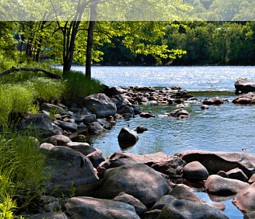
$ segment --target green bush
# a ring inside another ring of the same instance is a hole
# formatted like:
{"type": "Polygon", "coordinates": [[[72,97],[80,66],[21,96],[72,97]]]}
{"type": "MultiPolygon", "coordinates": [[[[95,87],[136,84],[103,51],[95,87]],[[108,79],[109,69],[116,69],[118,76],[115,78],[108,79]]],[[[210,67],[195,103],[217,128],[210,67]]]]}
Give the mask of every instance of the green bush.
{"type": "Polygon", "coordinates": [[[83,73],[79,72],[70,71],[67,76],[65,81],[65,85],[64,98],[68,103],[73,102],[79,103],[83,98],[89,95],[100,92],[104,89],[104,85],[102,84],[97,80],[86,77],[85,77],[83,73]]]}

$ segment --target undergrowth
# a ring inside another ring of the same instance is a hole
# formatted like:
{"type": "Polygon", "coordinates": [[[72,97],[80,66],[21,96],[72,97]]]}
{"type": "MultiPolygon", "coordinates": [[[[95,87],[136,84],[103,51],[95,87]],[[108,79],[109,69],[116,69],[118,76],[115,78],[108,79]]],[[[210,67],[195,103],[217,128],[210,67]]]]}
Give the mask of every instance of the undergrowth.
{"type": "Polygon", "coordinates": [[[44,178],[43,173],[45,158],[45,156],[39,148],[39,143],[34,137],[30,137],[28,133],[24,133],[2,132],[0,139],[0,181],[1,185],[0,190],[0,218],[14,218],[14,212],[22,212],[28,209],[32,209],[36,199],[44,192],[43,187],[43,182],[44,178]]]}

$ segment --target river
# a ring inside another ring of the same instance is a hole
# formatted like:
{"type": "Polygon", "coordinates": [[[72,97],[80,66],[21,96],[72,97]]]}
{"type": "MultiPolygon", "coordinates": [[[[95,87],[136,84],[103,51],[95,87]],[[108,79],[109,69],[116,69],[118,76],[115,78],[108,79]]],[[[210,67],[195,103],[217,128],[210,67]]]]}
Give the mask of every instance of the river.
{"type": "MultiPolygon", "coordinates": [[[[151,153],[161,151],[170,155],[180,151],[192,149],[199,149],[213,151],[247,151],[254,154],[255,150],[255,106],[239,106],[232,103],[234,96],[234,83],[236,78],[243,77],[255,80],[255,67],[236,67],[228,66],[220,67],[210,66],[208,67],[92,67],[92,74],[93,77],[110,86],[143,86],[166,87],[177,85],[189,91],[196,97],[202,100],[208,97],[219,96],[230,101],[220,106],[210,106],[208,110],[200,110],[201,103],[194,101],[186,101],[186,108],[191,114],[189,119],[180,120],[171,117],[167,118],[161,118],[157,115],[167,112],[171,112],[175,106],[142,107],[144,111],[151,111],[157,114],[155,118],[146,119],[138,116],[130,121],[121,120],[109,131],[93,139],[92,143],[94,147],[98,148],[103,151],[104,155],[110,155],[114,152],[120,150],[117,139],[117,136],[121,128],[129,126],[132,130],[141,125],[149,129],[148,131],[140,135],[138,143],[127,151],[138,154],[151,153]]],[[[72,69],[81,71],[85,68],[76,66],[72,69]]]]}
{"type": "MultiPolygon", "coordinates": [[[[127,151],[132,153],[141,154],[152,153],[161,151],[169,155],[173,155],[177,152],[193,149],[197,149],[213,151],[234,151],[239,152],[244,151],[255,154],[255,106],[245,106],[235,105],[231,102],[235,98],[234,91],[234,84],[236,79],[240,77],[255,80],[255,67],[247,67],[240,66],[236,67],[228,66],[220,67],[210,66],[206,67],[92,67],[92,76],[108,86],[140,86],[169,87],[177,85],[188,91],[192,91],[192,95],[201,100],[209,97],[218,96],[229,101],[219,106],[210,106],[208,110],[200,110],[201,102],[195,101],[186,101],[186,109],[190,114],[190,118],[186,119],[166,118],[161,118],[157,115],[167,112],[171,112],[176,106],[143,106],[143,111],[150,111],[156,114],[155,118],[146,119],[138,116],[129,121],[120,120],[110,131],[107,131],[103,134],[93,138],[92,145],[101,150],[105,156],[111,155],[116,151],[120,151],[117,139],[118,133],[122,127],[127,127],[134,129],[141,124],[149,130],[139,135],[139,142],[127,151]]],[[[232,219],[237,219],[244,218],[242,214],[236,207],[232,205],[231,199],[223,202],[226,206],[225,214],[232,219]]],[[[199,196],[208,201],[209,199],[205,193],[200,193],[199,196]]],[[[72,70],[83,71],[85,68],[76,66],[72,70]]]]}

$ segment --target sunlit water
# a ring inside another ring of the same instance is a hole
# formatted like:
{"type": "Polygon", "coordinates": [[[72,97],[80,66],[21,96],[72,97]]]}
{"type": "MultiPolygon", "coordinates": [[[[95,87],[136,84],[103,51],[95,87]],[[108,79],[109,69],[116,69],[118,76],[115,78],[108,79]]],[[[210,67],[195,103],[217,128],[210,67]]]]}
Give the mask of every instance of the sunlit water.
{"type": "MultiPolygon", "coordinates": [[[[110,86],[149,86],[166,87],[176,85],[181,86],[183,89],[195,91],[200,90],[235,90],[233,85],[236,79],[240,77],[255,79],[255,67],[234,67],[230,66],[222,67],[211,66],[201,67],[105,67],[97,66],[92,68],[92,77],[93,77],[110,86]]],[[[74,70],[84,71],[84,67],[73,67],[74,70]]]]}
{"type": "MultiPolygon", "coordinates": [[[[127,151],[132,153],[141,154],[152,153],[161,151],[169,155],[172,155],[180,151],[196,149],[215,151],[234,151],[239,152],[244,151],[255,154],[255,106],[242,106],[233,104],[234,94],[234,84],[236,79],[240,77],[255,80],[255,67],[93,67],[92,72],[93,77],[110,86],[142,86],[169,87],[177,85],[189,91],[204,91],[194,94],[197,98],[202,100],[207,97],[216,95],[229,100],[229,101],[220,106],[210,106],[208,110],[200,110],[201,102],[195,101],[188,101],[186,108],[190,114],[190,118],[186,119],[166,118],[160,118],[159,115],[174,110],[175,106],[142,107],[144,111],[150,111],[155,113],[156,117],[147,119],[137,116],[133,119],[129,121],[120,120],[112,129],[92,139],[92,145],[101,150],[105,156],[111,155],[115,152],[120,150],[117,139],[118,133],[122,127],[128,127],[134,130],[137,126],[141,125],[149,129],[142,134],[139,134],[139,139],[138,143],[127,151]],[[227,95],[221,91],[231,91],[232,93],[227,95]],[[209,91],[220,91],[217,93],[212,93],[209,91]]],[[[223,202],[227,207],[224,213],[230,218],[243,218],[242,213],[231,204],[231,200],[223,202]]],[[[198,195],[209,201],[209,197],[205,194],[198,195]]],[[[76,67],[73,69],[82,71],[83,67],[76,67]]]]}

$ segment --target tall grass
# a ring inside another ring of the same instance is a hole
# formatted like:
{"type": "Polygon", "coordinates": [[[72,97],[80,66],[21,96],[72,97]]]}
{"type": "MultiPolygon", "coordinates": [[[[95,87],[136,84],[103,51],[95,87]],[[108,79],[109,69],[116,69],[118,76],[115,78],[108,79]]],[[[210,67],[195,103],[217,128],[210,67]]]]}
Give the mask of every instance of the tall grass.
{"type": "Polygon", "coordinates": [[[60,102],[63,96],[63,92],[65,88],[64,82],[60,80],[54,80],[46,78],[40,77],[42,78],[35,78],[26,83],[26,85],[33,89],[35,99],[40,101],[41,102],[60,102]]]}
{"type": "Polygon", "coordinates": [[[34,138],[29,136],[29,133],[23,134],[8,132],[4,132],[0,137],[0,181],[2,185],[0,189],[0,216],[7,213],[10,215],[13,210],[17,210],[21,211],[31,207],[34,203],[34,201],[43,191],[43,185],[44,177],[43,173],[45,158],[45,156],[39,148],[39,142],[34,138]]]}
{"type": "Polygon", "coordinates": [[[8,123],[9,117],[11,113],[24,113],[35,110],[35,106],[33,104],[33,100],[34,96],[31,90],[27,89],[27,88],[20,85],[13,86],[11,85],[0,85],[0,124],[5,127],[9,124],[8,123]]]}
{"type": "Polygon", "coordinates": [[[102,92],[104,88],[104,85],[99,82],[99,81],[92,78],[85,77],[85,75],[84,74],[80,72],[70,71],[65,79],[65,88],[63,96],[66,102],[70,103],[73,102],[78,103],[83,100],[83,98],[91,94],[102,92]]]}

